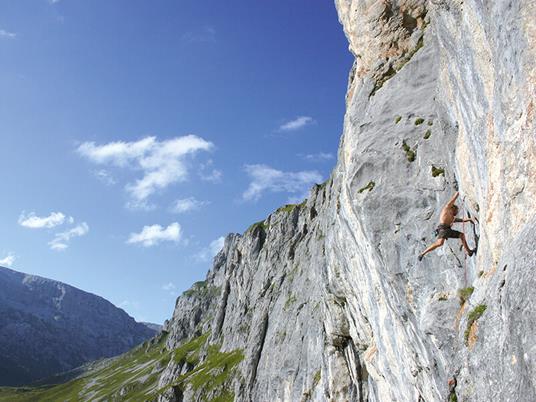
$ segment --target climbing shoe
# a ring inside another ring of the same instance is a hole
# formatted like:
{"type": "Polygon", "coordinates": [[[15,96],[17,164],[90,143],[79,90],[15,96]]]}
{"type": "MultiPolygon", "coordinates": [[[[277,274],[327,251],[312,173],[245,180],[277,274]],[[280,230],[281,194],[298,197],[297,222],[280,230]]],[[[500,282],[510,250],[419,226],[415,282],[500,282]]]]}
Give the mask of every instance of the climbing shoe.
{"type": "Polygon", "coordinates": [[[424,256],[420,255],[418,257],[418,261],[422,261],[423,257],[424,256]]]}

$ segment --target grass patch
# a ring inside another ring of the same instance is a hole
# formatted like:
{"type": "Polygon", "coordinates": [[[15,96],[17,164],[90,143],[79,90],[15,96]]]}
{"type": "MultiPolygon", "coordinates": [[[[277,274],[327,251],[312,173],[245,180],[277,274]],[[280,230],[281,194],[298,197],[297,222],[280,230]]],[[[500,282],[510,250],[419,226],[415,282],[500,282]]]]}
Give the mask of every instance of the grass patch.
{"type": "Polygon", "coordinates": [[[292,305],[293,304],[297,301],[296,297],[292,294],[287,299],[284,306],[284,310],[287,311],[292,305]]]}
{"type": "Polygon", "coordinates": [[[297,204],[287,204],[277,209],[276,212],[281,212],[290,213],[296,209],[297,208],[301,208],[305,206],[306,202],[306,201],[301,202],[303,203],[297,204]]]}
{"type": "Polygon", "coordinates": [[[206,360],[198,364],[190,371],[178,377],[170,386],[177,386],[183,389],[190,387],[198,394],[196,400],[208,400],[215,401],[225,402],[234,400],[234,394],[225,389],[224,385],[235,373],[235,367],[244,359],[244,355],[241,349],[228,352],[220,352],[220,345],[208,345],[206,360]]]}
{"type": "Polygon", "coordinates": [[[414,123],[417,126],[422,124],[422,122],[423,124],[425,120],[422,118],[417,118],[414,123]]]}
{"type": "Polygon", "coordinates": [[[369,98],[375,95],[375,94],[384,84],[386,82],[396,74],[398,72],[391,65],[386,72],[377,80],[373,89],[370,95],[369,94],[369,98]]]}
{"type": "Polygon", "coordinates": [[[194,365],[198,363],[199,359],[199,352],[206,342],[210,333],[206,333],[185,343],[178,348],[173,351],[173,358],[174,362],[179,364],[183,364],[187,362],[194,365]]]}
{"type": "Polygon", "coordinates": [[[431,131],[429,128],[425,133],[423,137],[426,141],[427,140],[431,137],[431,131]]]}
{"type": "Polygon", "coordinates": [[[411,149],[411,147],[407,144],[405,140],[404,139],[402,146],[402,148],[406,154],[406,157],[409,162],[414,162],[416,158],[416,149],[411,149]]]}
{"type": "Polygon", "coordinates": [[[467,287],[458,290],[458,294],[460,302],[460,305],[463,305],[471,296],[474,290],[474,288],[472,287],[467,287]]]}
{"type": "Polygon", "coordinates": [[[434,166],[432,166],[431,172],[433,177],[438,177],[436,176],[443,175],[444,177],[445,170],[443,168],[439,168],[434,166]]]}
{"type": "Polygon", "coordinates": [[[373,190],[375,186],[375,182],[374,181],[370,181],[367,185],[358,190],[358,193],[362,193],[367,190],[369,191],[369,192],[373,190]]]}
{"type": "MultiPolygon", "coordinates": [[[[406,54],[405,56],[398,60],[394,66],[390,66],[388,70],[377,80],[372,91],[369,96],[369,98],[375,95],[375,94],[383,85],[406,65],[410,61],[417,51],[421,49],[424,45],[424,35],[419,38],[419,39],[414,49],[406,54]]],[[[427,27],[424,25],[423,30],[427,27]]]]}
{"type": "Polygon", "coordinates": [[[467,322],[467,326],[465,331],[464,334],[465,343],[467,344],[468,342],[471,329],[471,327],[483,314],[487,308],[487,306],[483,304],[480,304],[471,311],[468,316],[467,322]]]}
{"type": "Polygon", "coordinates": [[[251,225],[246,231],[247,232],[251,232],[259,228],[265,231],[267,231],[269,227],[269,224],[265,221],[267,220],[262,220],[251,225]]]}
{"type": "Polygon", "coordinates": [[[190,289],[186,290],[182,295],[188,297],[195,296],[204,298],[205,297],[216,297],[220,291],[220,287],[211,286],[207,285],[206,281],[198,281],[193,284],[190,289]]]}
{"type": "Polygon", "coordinates": [[[428,120],[427,124],[429,125],[427,126],[432,126],[433,125],[433,121],[432,120],[428,120]]]}
{"type": "MultiPolygon", "coordinates": [[[[401,60],[396,68],[397,71],[401,70],[411,59],[417,51],[421,49],[424,45],[424,35],[419,38],[415,48],[411,51],[401,60]]],[[[423,27],[423,31],[425,29],[427,24],[423,27]]]]}
{"type": "Polygon", "coordinates": [[[321,370],[319,370],[315,372],[313,379],[313,388],[317,386],[321,379],[321,370]]]}
{"type": "Polygon", "coordinates": [[[394,119],[395,124],[397,124],[401,121],[402,117],[403,116],[398,115],[395,117],[395,121],[394,119]]]}

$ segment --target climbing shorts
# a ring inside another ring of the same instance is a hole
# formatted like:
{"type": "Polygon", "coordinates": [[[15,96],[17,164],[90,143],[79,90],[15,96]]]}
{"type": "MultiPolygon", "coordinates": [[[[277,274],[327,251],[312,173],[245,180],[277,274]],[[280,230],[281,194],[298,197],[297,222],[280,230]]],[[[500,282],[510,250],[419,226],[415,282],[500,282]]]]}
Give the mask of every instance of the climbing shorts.
{"type": "Polygon", "coordinates": [[[462,234],[461,232],[454,230],[448,225],[444,224],[441,224],[437,227],[436,232],[436,236],[441,239],[456,238],[460,238],[462,234]]]}

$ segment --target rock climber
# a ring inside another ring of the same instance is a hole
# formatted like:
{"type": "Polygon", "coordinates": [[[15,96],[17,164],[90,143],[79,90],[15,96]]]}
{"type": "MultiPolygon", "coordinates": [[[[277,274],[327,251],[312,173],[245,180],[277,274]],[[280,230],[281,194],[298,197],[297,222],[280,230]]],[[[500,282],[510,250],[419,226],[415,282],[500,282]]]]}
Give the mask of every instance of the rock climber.
{"type": "Polygon", "coordinates": [[[476,250],[471,250],[468,246],[464,233],[452,229],[451,227],[453,223],[464,222],[470,222],[474,224],[477,221],[473,218],[462,219],[456,218],[459,208],[455,204],[460,192],[456,192],[446,205],[445,205],[441,211],[439,221],[439,225],[436,230],[436,234],[438,238],[432,245],[427,248],[418,256],[418,260],[421,261],[424,255],[443,245],[446,239],[453,238],[459,238],[461,241],[465,251],[468,256],[472,256],[476,250]]]}

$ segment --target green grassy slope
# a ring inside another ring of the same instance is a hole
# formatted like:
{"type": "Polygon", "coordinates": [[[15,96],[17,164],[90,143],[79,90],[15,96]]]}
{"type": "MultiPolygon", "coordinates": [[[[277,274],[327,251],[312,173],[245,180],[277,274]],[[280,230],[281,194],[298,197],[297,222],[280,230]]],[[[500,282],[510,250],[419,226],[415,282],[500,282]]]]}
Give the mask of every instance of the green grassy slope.
{"type": "Polygon", "coordinates": [[[219,345],[207,345],[208,333],[184,343],[177,350],[168,351],[165,346],[166,335],[145,343],[117,358],[104,360],[80,377],[64,384],[48,387],[0,388],[0,402],[18,402],[105,401],[152,401],[162,392],[173,386],[183,390],[192,389],[201,400],[214,401],[233,401],[233,394],[225,389],[225,383],[235,372],[235,367],[243,358],[242,351],[221,352],[219,345]],[[158,378],[172,358],[175,363],[187,363],[193,368],[189,372],[180,376],[174,383],[163,388],[158,388],[158,378]]]}

